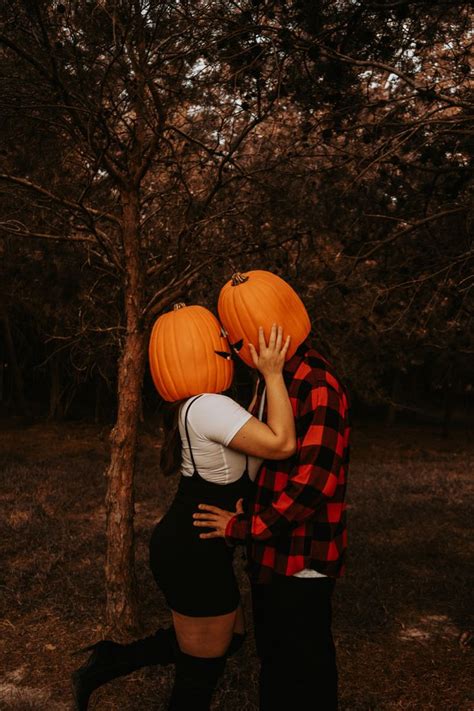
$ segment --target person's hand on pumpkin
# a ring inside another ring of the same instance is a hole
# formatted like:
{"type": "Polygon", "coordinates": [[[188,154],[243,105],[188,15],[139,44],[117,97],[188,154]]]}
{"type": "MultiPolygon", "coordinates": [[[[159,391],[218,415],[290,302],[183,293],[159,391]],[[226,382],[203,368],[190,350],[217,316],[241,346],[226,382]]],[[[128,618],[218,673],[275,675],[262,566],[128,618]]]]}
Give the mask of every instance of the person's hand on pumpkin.
{"type": "Polygon", "coordinates": [[[253,344],[249,343],[249,348],[255,368],[266,378],[275,374],[280,375],[282,372],[286,356],[290,343],[290,336],[287,337],[282,347],[283,333],[283,327],[273,324],[271,330],[268,345],[266,343],[263,327],[259,327],[259,350],[258,352],[253,344]]]}
{"type": "Polygon", "coordinates": [[[243,513],[243,499],[239,499],[236,505],[236,510],[233,512],[226,511],[217,507],[205,504],[201,504],[197,507],[204,513],[197,513],[193,514],[194,526],[210,528],[215,529],[205,533],[200,533],[199,537],[202,539],[225,537],[225,533],[228,522],[235,516],[243,513]]]}

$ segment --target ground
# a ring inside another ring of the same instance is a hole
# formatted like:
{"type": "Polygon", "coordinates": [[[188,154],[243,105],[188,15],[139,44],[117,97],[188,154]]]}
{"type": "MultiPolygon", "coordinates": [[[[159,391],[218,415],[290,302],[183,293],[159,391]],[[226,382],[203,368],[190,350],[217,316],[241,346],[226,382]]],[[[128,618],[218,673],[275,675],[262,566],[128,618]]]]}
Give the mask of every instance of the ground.
{"type": "MultiPolygon", "coordinates": [[[[334,603],[334,626],[340,673],[341,711],[473,711],[472,577],[468,575],[469,550],[472,546],[474,443],[465,429],[459,429],[446,439],[434,427],[384,428],[376,424],[356,425],[348,494],[350,545],[347,574],[337,585],[334,603]]],[[[0,575],[0,709],[59,711],[71,709],[69,674],[82,661],[69,652],[102,637],[104,621],[104,471],[108,454],[108,428],[76,423],[22,426],[12,421],[0,423],[0,541],[2,565],[0,575]]],[[[175,484],[158,474],[156,438],[149,429],[141,436],[136,495],[137,564],[144,634],[169,621],[169,615],[147,567],[147,543],[152,526],[169,504],[175,484]]],[[[147,711],[165,709],[172,681],[172,669],[150,668],[109,684],[94,695],[90,710],[147,711]]],[[[257,662],[252,637],[230,663],[216,695],[215,708],[228,711],[256,711],[257,662]]],[[[243,598],[248,608],[248,586],[239,564],[243,598]]]]}

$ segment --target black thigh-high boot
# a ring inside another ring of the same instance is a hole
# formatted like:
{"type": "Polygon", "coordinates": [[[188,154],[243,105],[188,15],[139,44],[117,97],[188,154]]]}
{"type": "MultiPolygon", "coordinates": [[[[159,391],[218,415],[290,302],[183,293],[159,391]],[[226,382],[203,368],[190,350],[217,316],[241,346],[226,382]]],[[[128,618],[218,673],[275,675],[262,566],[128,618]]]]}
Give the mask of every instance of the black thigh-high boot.
{"type": "Polygon", "coordinates": [[[212,696],[218,681],[224,670],[226,659],[226,655],[220,657],[206,658],[191,656],[180,651],[177,656],[175,680],[167,711],[208,711],[210,707],[212,696]]]}
{"type": "MultiPolygon", "coordinates": [[[[91,651],[92,653],[86,663],[72,674],[72,685],[76,711],[87,711],[89,698],[95,689],[116,678],[127,675],[145,666],[160,665],[164,666],[175,663],[179,648],[177,644],[174,627],[158,629],[154,634],[127,644],[120,644],[106,639],[79,651],[91,651]]],[[[234,633],[226,657],[231,656],[239,651],[246,638],[246,633],[234,633]]]]}
{"type": "Polygon", "coordinates": [[[176,654],[176,640],[174,627],[158,629],[154,634],[127,644],[122,644],[107,640],[103,640],[80,651],[93,651],[86,663],[72,674],[71,680],[76,711],[86,711],[91,693],[102,685],[116,678],[127,675],[143,667],[153,665],[167,665],[175,662],[176,654]]]}

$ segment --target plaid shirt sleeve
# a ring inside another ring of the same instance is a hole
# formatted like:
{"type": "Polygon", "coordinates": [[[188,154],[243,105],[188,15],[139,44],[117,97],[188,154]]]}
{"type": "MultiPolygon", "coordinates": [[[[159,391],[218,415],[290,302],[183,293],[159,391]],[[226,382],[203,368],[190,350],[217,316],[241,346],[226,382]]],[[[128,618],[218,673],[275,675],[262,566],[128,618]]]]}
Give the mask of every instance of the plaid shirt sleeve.
{"type": "Polygon", "coordinates": [[[298,440],[297,462],[290,473],[284,489],[278,494],[272,505],[248,518],[243,514],[233,517],[227,525],[225,535],[226,541],[231,545],[242,543],[249,539],[264,541],[295,527],[314,515],[316,509],[334,495],[342,462],[344,447],[344,429],[346,425],[346,407],[341,395],[327,383],[321,382],[313,385],[306,398],[300,403],[298,417],[304,425],[304,431],[298,440]]]}

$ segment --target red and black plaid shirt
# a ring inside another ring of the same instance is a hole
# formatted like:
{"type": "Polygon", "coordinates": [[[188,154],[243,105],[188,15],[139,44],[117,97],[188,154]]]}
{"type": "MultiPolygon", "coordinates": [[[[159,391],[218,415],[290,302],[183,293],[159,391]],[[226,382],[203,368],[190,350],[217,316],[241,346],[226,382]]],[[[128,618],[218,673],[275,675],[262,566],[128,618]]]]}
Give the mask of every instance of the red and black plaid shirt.
{"type": "Polygon", "coordinates": [[[226,527],[226,540],[230,544],[247,544],[249,573],[254,582],[268,582],[274,573],[290,576],[308,567],[328,576],[337,577],[343,573],[347,535],[346,531],[345,492],[349,458],[349,443],[350,427],[348,398],[345,390],[329,363],[305,341],[287,363],[283,372],[295,417],[297,450],[293,456],[285,460],[264,462],[256,479],[254,496],[247,513],[233,517],[226,527]]]}

